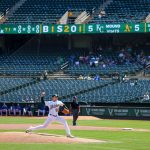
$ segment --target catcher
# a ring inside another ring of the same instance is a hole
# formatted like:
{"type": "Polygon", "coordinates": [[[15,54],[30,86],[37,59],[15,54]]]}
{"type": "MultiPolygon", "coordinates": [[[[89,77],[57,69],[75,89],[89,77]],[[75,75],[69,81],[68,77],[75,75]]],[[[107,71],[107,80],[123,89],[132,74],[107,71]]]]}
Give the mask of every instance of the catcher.
{"type": "MultiPolygon", "coordinates": [[[[48,117],[43,125],[40,125],[35,127],[31,127],[26,130],[26,133],[31,132],[31,131],[41,129],[47,127],[50,123],[54,122],[58,122],[64,125],[66,132],[67,137],[72,138],[74,138],[74,136],[72,136],[67,122],[66,120],[58,115],[59,110],[60,110],[65,113],[69,113],[69,110],[65,108],[65,106],[62,102],[58,100],[58,94],[57,96],[56,94],[52,96],[52,101],[45,101],[45,105],[49,107],[49,112],[48,117]]],[[[43,100],[42,98],[42,102],[43,104],[43,100]]]]}

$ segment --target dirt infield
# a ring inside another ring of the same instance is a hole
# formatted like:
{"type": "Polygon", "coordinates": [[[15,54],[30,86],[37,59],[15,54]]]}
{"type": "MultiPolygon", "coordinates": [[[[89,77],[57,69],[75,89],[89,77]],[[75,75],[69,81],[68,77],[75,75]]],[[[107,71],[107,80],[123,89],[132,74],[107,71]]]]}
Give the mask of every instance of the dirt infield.
{"type": "MultiPolygon", "coordinates": [[[[77,119],[80,120],[104,120],[102,119],[97,117],[91,116],[81,116],[77,119]]],[[[21,118],[25,118],[38,119],[46,119],[47,117],[48,116],[42,117],[44,116],[38,117],[34,117],[24,116],[20,116],[20,117],[21,118]]],[[[71,116],[61,116],[66,120],[71,120],[74,118],[71,116]]],[[[0,116],[0,118],[12,118],[12,116],[0,116]]],[[[16,118],[14,117],[19,118],[18,116],[13,116],[13,118],[16,118]]]]}
{"type": "MultiPolygon", "coordinates": [[[[70,126],[70,129],[73,130],[97,130],[112,131],[133,131],[146,132],[150,132],[150,130],[146,129],[140,129],[124,128],[108,127],[103,127],[87,126],[70,126]]],[[[28,124],[0,124],[0,129],[3,130],[25,130],[31,126],[37,126],[37,124],[32,125],[28,124]]],[[[49,125],[44,129],[55,130],[60,130],[64,129],[64,126],[63,125],[55,124],[51,124],[49,125]]]]}
{"type": "MultiPolygon", "coordinates": [[[[107,141],[96,140],[92,139],[78,138],[79,137],[72,138],[68,138],[65,136],[51,134],[37,133],[33,133],[29,134],[22,132],[1,132],[0,141],[0,143],[103,143],[107,141]]],[[[32,125],[26,124],[0,124],[0,129],[3,130],[23,130],[27,129],[27,128],[32,125]]],[[[63,125],[53,124],[51,125],[50,125],[45,129],[64,129],[63,125]]],[[[93,117],[82,116],[78,119],[81,120],[100,120],[99,118],[93,117]]],[[[72,116],[65,116],[63,117],[67,120],[71,120],[72,118],[72,116]]],[[[45,118],[46,119],[48,117],[32,117],[32,119],[41,119],[45,118]]],[[[79,127],[71,127],[71,129],[74,129],[77,130],[81,128],[79,127]]],[[[84,130],[84,127],[80,129],[82,130],[83,128],[84,130]]],[[[34,124],[33,126],[35,126],[34,124]]]]}
{"type": "MultiPolygon", "coordinates": [[[[90,139],[78,138],[79,137],[73,138],[67,138],[66,136],[50,134],[40,133],[34,133],[28,134],[24,132],[1,132],[0,141],[0,143],[103,143],[107,141],[90,139]]],[[[96,130],[113,131],[128,131],[135,132],[133,131],[144,132],[150,132],[150,130],[142,129],[123,128],[108,127],[104,127],[86,126],[70,126],[70,129],[73,130],[93,130],[98,131],[96,130]]],[[[31,126],[37,126],[37,124],[0,124],[0,130],[24,130],[24,131],[31,126]]],[[[64,130],[64,126],[59,124],[51,124],[46,128],[44,129],[48,130],[64,130]]],[[[80,120],[101,120],[101,119],[94,117],[86,117],[82,116],[84,117],[80,117],[80,120]]],[[[68,120],[72,119],[71,115],[70,117],[66,116],[65,119],[68,120]]],[[[38,117],[38,119],[41,119],[46,118],[48,117],[38,117]]],[[[32,119],[37,119],[37,117],[32,117],[32,119]]]]}
{"type": "Polygon", "coordinates": [[[72,138],[68,138],[64,136],[51,134],[34,133],[30,133],[29,135],[29,133],[17,132],[2,132],[0,138],[0,143],[103,143],[107,141],[96,140],[92,139],[78,138],[79,137],[72,138]]]}

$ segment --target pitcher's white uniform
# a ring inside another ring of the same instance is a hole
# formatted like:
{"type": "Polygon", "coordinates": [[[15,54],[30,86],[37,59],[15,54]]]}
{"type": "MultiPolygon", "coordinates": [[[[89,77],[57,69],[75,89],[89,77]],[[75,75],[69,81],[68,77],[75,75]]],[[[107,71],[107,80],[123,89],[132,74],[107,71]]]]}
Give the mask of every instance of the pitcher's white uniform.
{"type": "Polygon", "coordinates": [[[57,101],[53,102],[55,101],[45,101],[45,105],[49,107],[49,112],[48,117],[44,124],[42,125],[37,126],[35,127],[31,127],[28,129],[26,130],[31,130],[29,131],[41,129],[47,127],[48,125],[49,124],[53,122],[58,122],[64,125],[66,132],[67,136],[71,135],[69,127],[67,121],[63,118],[59,116],[58,115],[59,106],[63,105],[64,104],[60,101],[58,99],[57,101]]]}

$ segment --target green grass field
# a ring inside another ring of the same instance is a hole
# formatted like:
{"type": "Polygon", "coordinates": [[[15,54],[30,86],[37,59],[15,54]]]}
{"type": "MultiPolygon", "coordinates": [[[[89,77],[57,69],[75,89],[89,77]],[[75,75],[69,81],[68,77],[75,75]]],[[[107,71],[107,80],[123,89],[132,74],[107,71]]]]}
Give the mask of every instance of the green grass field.
{"type": "MultiPolygon", "coordinates": [[[[134,150],[149,150],[150,148],[150,132],[145,132],[125,131],[84,131],[72,130],[72,134],[75,136],[79,137],[95,139],[104,140],[108,141],[108,142],[100,144],[58,144],[54,143],[48,144],[21,144],[17,143],[13,144],[7,143],[8,144],[0,143],[0,150],[46,150],[51,149],[60,150],[69,150],[67,149],[76,150],[78,149],[83,150],[134,150]]],[[[111,127],[126,127],[144,129],[150,129],[150,121],[146,121],[120,120],[82,120],[78,122],[79,125],[90,126],[111,127]]],[[[44,119],[23,118],[19,117],[4,117],[0,118],[0,124],[36,124],[43,123],[44,119]]],[[[64,135],[66,131],[62,130],[50,130],[44,129],[39,132],[43,132],[53,134],[60,134],[64,135]]],[[[14,130],[1,130],[0,128],[0,132],[8,131],[12,131],[14,130]]],[[[71,120],[68,120],[69,124],[71,124],[71,120]]],[[[14,131],[19,131],[20,130],[16,130],[14,131]]]]}

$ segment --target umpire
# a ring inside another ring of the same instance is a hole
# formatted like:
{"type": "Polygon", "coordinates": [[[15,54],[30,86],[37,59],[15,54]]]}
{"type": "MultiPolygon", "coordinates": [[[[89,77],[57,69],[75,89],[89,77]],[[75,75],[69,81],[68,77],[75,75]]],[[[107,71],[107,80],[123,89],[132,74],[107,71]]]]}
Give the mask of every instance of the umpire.
{"type": "Polygon", "coordinates": [[[77,98],[75,95],[73,98],[73,101],[70,105],[70,111],[73,115],[73,126],[76,126],[76,122],[78,118],[80,111],[80,106],[78,102],[77,103],[77,98]]]}

